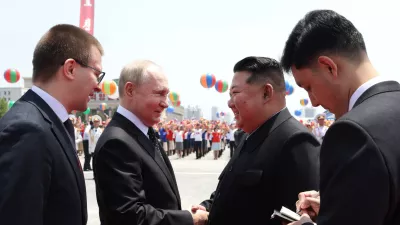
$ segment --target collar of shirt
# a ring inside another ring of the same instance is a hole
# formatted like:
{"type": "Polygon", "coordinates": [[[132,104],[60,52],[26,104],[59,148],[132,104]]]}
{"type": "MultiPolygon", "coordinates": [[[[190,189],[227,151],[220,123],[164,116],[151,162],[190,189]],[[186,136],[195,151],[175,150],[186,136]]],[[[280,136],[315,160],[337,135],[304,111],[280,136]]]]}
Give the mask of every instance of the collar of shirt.
{"type": "Polygon", "coordinates": [[[41,97],[50,107],[55,113],[63,123],[68,119],[69,119],[69,116],[67,111],[63,105],[56,99],[45,91],[40,88],[36,86],[32,86],[31,90],[41,97]]]}
{"type": "Polygon", "coordinates": [[[148,127],[145,125],[143,123],[137,116],[125,108],[120,105],[119,105],[117,109],[117,112],[125,117],[129,120],[135,125],[142,131],[144,135],[148,137],[148,133],[149,127],[148,127]]]}
{"type": "Polygon", "coordinates": [[[385,81],[387,80],[381,77],[380,75],[369,80],[360,86],[352,95],[349,102],[349,112],[354,106],[354,105],[361,95],[367,90],[374,85],[381,82],[385,81]]]}
{"type": "MultiPolygon", "coordinates": [[[[246,137],[246,140],[254,133],[264,124],[265,124],[266,121],[262,124],[256,129],[246,137]]],[[[281,110],[277,112],[268,119],[267,121],[271,118],[273,117],[283,110],[286,109],[286,105],[285,107],[281,109],[281,110]]]]}

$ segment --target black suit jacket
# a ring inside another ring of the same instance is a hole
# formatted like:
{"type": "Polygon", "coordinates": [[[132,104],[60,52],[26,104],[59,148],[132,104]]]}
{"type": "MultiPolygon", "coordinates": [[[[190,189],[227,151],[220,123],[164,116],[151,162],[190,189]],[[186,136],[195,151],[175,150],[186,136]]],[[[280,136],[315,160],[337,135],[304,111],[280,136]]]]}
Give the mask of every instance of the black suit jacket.
{"type": "Polygon", "coordinates": [[[86,193],[83,173],[81,169],[76,155],[75,144],[71,140],[63,124],[51,108],[37,94],[30,90],[16,102],[13,106],[0,120],[0,225],[69,225],[73,224],[82,225],[87,223],[86,193]]]}
{"type": "Polygon", "coordinates": [[[210,211],[208,224],[215,225],[226,224],[233,225],[282,224],[277,220],[269,220],[275,208],[279,210],[284,206],[295,211],[295,203],[298,198],[298,192],[318,188],[319,143],[316,138],[285,109],[271,118],[246,139],[248,135],[244,136],[233,157],[222,172],[216,192],[212,194],[211,199],[200,203],[210,211]]]}
{"type": "Polygon", "coordinates": [[[379,225],[400,225],[400,140],[399,136],[400,126],[400,84],[391,80],[374,85],[361,95],[355,104],[353,109],[336,121],[329,129],[326,134],[322,145],[320,158],[321,166],[320,170],[321,178],[320,188],[321,208],[317,221],[318,225],[348,224],[379,225]]]}
{"type": "Polygon", "coordinates": [[[112,120],[103,132],[96,146],[93,165],[96,187],[97,199],[99,207],[102,225],[117,225],[148,224],[152,225],[161,224],[178,224],[182,225],[193,224],[193,220],[190,211],[181,211],[181,202],[177,185],[172,167],[168,158],[163,149],[162,152],[165,163],[163,161],[160,154],[156,152],[149,138],[130,121],[119,113],[115,113],[112,120]]]}

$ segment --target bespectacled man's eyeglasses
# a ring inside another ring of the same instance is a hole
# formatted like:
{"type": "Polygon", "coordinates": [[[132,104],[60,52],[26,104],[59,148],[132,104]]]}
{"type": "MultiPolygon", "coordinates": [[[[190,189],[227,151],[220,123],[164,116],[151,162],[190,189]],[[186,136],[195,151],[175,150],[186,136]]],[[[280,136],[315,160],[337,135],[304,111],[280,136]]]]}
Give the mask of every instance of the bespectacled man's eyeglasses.
{"type": "MultiPolygon", "coordinates": [[[[99,83],[100,85],[100,83],[103,79],[105,75],[105,72],[99,70],[95,68],[90,66],[83,63],[79,60],[72,58],[76,62],[83,67],[92,69],[93,70],[98,74],[99,74],[97,78],[98,85],[99,83]]],[[[63,63],[60,65],[64,65],[64,61],[63,63]]]]}

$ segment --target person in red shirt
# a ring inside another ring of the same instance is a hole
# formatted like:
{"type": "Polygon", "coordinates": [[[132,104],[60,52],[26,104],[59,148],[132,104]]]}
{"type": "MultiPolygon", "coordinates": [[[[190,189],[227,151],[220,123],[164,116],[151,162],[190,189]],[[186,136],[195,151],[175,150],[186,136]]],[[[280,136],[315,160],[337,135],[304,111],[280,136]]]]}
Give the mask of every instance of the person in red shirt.
{"type": "Polygon", "coordinates": [[[167,130],[167,134],[166,136],[168,143],[168,155],[169,157],[174,149],[175,149],[174,144],[174,140],[172,128],[170,125],[167,130]]]}
{"type": "Polygon", "coordinates": [[[218,128],[216,127],[215,126],[214,130],[211,135],[212,137],[212,143],[211,150],[213,150],[214,156],[214,160],[217,160],[219,155],[219,151],[221,151],[221,135],[218,131],[218,128]]]}

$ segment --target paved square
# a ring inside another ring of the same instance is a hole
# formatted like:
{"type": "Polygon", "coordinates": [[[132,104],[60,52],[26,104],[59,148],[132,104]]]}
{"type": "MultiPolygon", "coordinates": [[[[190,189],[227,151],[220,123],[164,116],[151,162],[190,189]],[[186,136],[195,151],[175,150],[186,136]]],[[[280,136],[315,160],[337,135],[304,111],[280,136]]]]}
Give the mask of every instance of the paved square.
{"type": "MultiPolygon", "coordinates": [[[[199,160],[195,160],[195,156],[193,153],[189,156],[182,159],[177,159],[175,155],[170,157],[172,165],[174,169],[182,202],[183,209],[190,209],[191,204],[197,204],[208,198],[215,189],[218,182],[218,177],[229,160],[229,148],[226,149],[219,160],[213,160],[213,153],[209,152],[206,156],[199,160]]],[[[100,224],[99,220],[98,209],[95,190],[95,184],[93,178],[93,173],[91,172],[85,172],[86,187],[87,191],[88,211],[88,225],[98,225],[100,224]]],[[[81,162],[83,163],[83,157],[81,157],[81,162]]]]}

